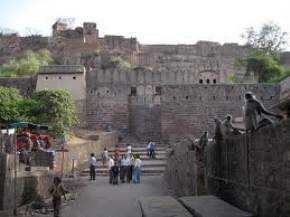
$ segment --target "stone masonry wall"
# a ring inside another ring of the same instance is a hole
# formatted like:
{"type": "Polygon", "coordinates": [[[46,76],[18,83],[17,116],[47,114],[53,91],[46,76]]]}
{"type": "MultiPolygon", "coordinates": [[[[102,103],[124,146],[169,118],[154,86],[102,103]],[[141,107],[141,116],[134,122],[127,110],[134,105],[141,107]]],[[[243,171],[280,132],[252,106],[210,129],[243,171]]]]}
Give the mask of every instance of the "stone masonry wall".
{"type": "MultiPolygon", "coordinates": [[[[19,170],[19,164],[15,167],[17,168],[16,191],[16,201],[17,207],[28,203],[34,200],[39,199],[39,197],[46,198],[48,197],[48,189],[52,182],[53,175],[51,173],[43,171],[44,172],[24,172],[19,170]]],[[[5,210],[12,209],[14,205],[14,191],[15,187],[14,182],[15,178],[14,177],[14,155],[5,154],[0,152],[0,160],[1,164],[0,165],[1,169],[0,176],[0,210],[5,210]]]]}
{"type": "Polygon", "coordinates": [[[129,100],[129,131],[131,135],[133,135],[141,141],[146,141],[150,138],[154,141],[160,141],[160,129],[161,125],[160,118],[160,96],[156,95],[157,96],[131,96],[129,100]]]}
{"type": "Polygon", "coordinates": [[[257,98],[262,101],[267,109],[279,102],[279,91],[280,89],[278,85],[268,85],[264,84],[254,85],[239,85],[166,85],[162,86],[161,107],[161,137],[164,142],[167,142],[172,139],[181,138],[188,135],[192,135],[199,137],[206,129],[212,135],[214,128],[214,118],[217,117],[224,120],[226,114],[231,114],[233,118],[242,117],[242,107],[244,103],[244,94],[248,91],[250,91],[257,95],[257,98]]]}
{"type": "MultiPolygon", "coordinates": [[[[17,174],[16,188],[17,192],[16,196],[17,206],[25,205],[40,198],[47,198],[49,197],[48,193],[48,189],[53,182],[53,174],[46,172],[22,172],[17,174]]],[[[7,176],[4,183],[3,206],[3,210],[12,209],[14,202],[14,176],[7,176]]]]}
{"type": "Polygon", "coordinates": [[[282,101],[290,98],[290,77],[287,78],[280,83],[281,89],[280,96],[280,100],[282,101]]]}
{"type": "Polygon", "coordinates": [[[48,38],[39,35],[23,37],[19,37],[17,34],[3,35],[1,33],[0,38],[0,64],[2,64],[8,62],[11,58],[16,57],[18,57],[24,50],[28,49],[33,50],[37,50],[45,48],[49,47],[48,46],[48,38]]]}
{"type": "Polygon", "coordinates": [[[101,129],[105,129],[109,126],[113,126],[113,129],[117,129],[121,131],[125,130],[126,132],[128,129],[128,115],[129,117],[128,108],[128,96],[130,91],[128,86],[118,85],[103,85],[99,84],[95,89],[88,89],[86,106],[87,112],[87,125],[94,128],[101,129]]]}
{"type": "Polygon", "coordinates": [[[168,157],[166,170],[164,176],[167,184],[173,189],[174,193],[178,196],[183,196],[196,195],[197,191],[197,186],[196,175],[197,173],[195,161],[196,161],[195,156],[195,152],[192,148],[192,141],[189,139],[184,139],[172,145],[171,149],[168,153],[168,157]]]}
{"type": "Polygon", "coordinates": [[[36,88],[37,77],[30,77],[12,78],[1,78],[0,76],[0,86],[9,87],[13,87],[19,89],[22,95],[27,96],[31,95],[35,90],[36,88]]]}
{"type": "Polygon", "coordinates": [[[290,186],[289,182],[290,178],[290,121],[287,119],[280,123],[263,128],[249,135],[243,135],[231,136],[226,140],[220,142],[209,147],[207,161],[207,175],[208,189],[210,194],[214,194],[231,203],[245,210],[247,210],[255,214],[259,217],[289,216],[290,210],[289,206],[290,200],[290,186]]]}

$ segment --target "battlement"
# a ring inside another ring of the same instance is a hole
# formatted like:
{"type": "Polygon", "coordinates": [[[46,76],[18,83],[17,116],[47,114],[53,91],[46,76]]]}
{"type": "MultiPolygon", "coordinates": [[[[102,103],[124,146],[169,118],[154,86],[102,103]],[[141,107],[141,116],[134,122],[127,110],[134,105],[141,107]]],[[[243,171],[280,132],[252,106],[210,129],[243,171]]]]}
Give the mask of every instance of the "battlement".
{"type": "Polygon", "coordinates": [[[85,69],[84,66],[80,65],[50,65],[46,66],[41,66],[39,70],[39,73],[42,74],[81,74],[85,73],[85,69]]]}

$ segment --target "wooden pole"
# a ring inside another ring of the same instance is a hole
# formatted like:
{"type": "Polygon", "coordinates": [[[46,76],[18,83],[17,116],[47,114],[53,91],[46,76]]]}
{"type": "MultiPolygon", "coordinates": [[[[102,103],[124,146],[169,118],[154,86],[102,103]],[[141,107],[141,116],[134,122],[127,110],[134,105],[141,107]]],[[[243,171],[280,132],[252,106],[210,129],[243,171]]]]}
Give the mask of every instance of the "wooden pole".
{"type": "MultiPolygon", "coordinates": [[[[12,146],[14,149],[14,208],[13,212],[14,216],[17,216],[17,144],[14,137],[15,137],[15,134],[12,134],[10,137],[10,141],[12,146]]],[[[7,129],[7,133],[9,134],[9,132],[7,129]]]]}
{"type": "Polygon", "coordinates": [[[62,148],[62,156],[61,169],[61,176],[63,179],[64,169],[64,148],[62,148]]]}

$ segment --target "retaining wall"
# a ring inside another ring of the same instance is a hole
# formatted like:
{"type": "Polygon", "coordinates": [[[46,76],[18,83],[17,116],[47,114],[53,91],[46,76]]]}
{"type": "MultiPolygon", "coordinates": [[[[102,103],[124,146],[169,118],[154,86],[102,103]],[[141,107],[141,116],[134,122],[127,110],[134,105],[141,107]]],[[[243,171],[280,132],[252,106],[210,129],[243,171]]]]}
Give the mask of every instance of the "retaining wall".
{"type": "Polygon", "coordinates": [[[260,217],[289,216],[290,210],[290,154],[290,120],[288,119],[281,123],[263,128],[258,131],[248,135],[244,135],[230,136],[229,138],[218,143],[209,148],[207,160],[207,175],[208,189],[210,194],[214,194],[231,203],[243,209],[256,214],[260,217]]]}
{"type": "Polygon", "coordinates": [[[76,170],[81,169],[85,167],[88,167],[88,163],[87,163],[91,153],[95,153],[98,159],[101,157],[101,153],[104,147],[113,147],[117,144],[118,140],[118,132],[99,132],[94,140],[81,140],[72,144],[68,144],[68,148],[69,152],[56,152],[55,159],[55,168],[54,170],[57,174],[62,172],[65,174],[70,173],[73,168],[73,159],[74,161],[74,169],[76,170]]]}

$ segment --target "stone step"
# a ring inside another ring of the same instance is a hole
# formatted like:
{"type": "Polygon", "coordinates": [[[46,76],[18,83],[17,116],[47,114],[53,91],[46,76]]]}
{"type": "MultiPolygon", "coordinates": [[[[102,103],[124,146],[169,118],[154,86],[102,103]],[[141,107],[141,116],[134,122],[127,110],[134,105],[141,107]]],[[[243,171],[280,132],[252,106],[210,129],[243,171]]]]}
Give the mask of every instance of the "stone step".
{"type": "MultiPolygon", "coordinates": [[[[139,200],[140,208],[141,206],[142,217],[192,217],[192,216],[177,200],[172,197],[168,196],[156,196],[154,197],[144,197],[139,200]]],[[[212,217],[217,217],[213,215],[212,217]]]]}
{"type": "MultiPolygon", "coordinates": [[[[146,173],[142,173],[141,176],[141,177],[144,176],[146,177],[151,176],[155,176],[153,177],[159,176],[163,176],[163,173],[158,174],[153,172],[154,173],[149,173],[150,172],[146,173]]],[[[96,173],[96,177],[108,177],[108,174],[106,173],[96,173]]],[[[89,177],[89,174],[87,173],[81,173],[80,176],[83,177],[89,177]]]]}
{"type": "MultiPolygon", "coordinates": [[[[136,150],[138,151],[133,150],[132,153],[134,154],[138,154],[142,155],[146,154],[147,156],[147,151],[145,150],[136,150]]],[[[160,151],[155,151],[156,154],[165,154],[168,152],[165,150],[158,150],[160,151]]],[[[120,151],[120,154],[127,154],[127,150],[125,151],[120,151]]],[[[115,151],[111,150],[109,150],[109,154],[114,154],[115,151]]]]}
{"type": "MultiPolygon", "coordinates": [[[[143,143],[130,142],[126,143],[118,143],[118,146],[121,147],[127,147],[127,144],[129,144],[133,147],[145,147],[147,143],[145,142],[143,143]]],[[[166,147],[166,145],[164,144],[159,143],[161,142],[155,142],[153,141],[154,144],[158,147],[166,147]]]]}
{"type": "MultiPolygon", "coordinates": [[[[160,155],[155,155],[157,156],[153,159],[146,155],[140,155],[140,159],[143,161],[144,159],[145,161],[152,160],[166,160],[167,158],[167,156],[162,154],[160,155]]],[[[98,158],[97,161],[102,161],[102,159],[100,158],[98,158]]]]}
{"type": "Polygon", "coordinates": [[[255,216],[247,212],[241,210],[222,200],[216,197],[211,195],[206,195],[208,196],[199,196],[183,197],[179,198],[180,202],[195,216],[202,217],[253,217],[255,216]]]}
{"type": "MultiPolygon", "coordinates": [[[[142,167],[163,167],[164,165],[164,168],[167,164],[166,165],[166,160],[146,160],[148,161],[143,161],[142,163],[142,167]]],[[[107,168],[107,165],[98,164],[97,167],[98,168],[107,168]]]]}
{"type": "MultiPolygon", "coordinates": [[[[151,168],[146,167],[148,168],[144,167],[146,168],[141,168],[141,172],[142,174],[145,173],[143,174],[148,173],[153,173],[160,174],[164,172],[165,171],[165,167],[149,167],[151,168]]],[[[96,171],[96,174],[101,173],[108,173],[108,168],[98,168],[94,171],[96,171]]],[[[89,169],[86,169],[81,172],[83,173],[87,173],[87,174],[89,173],[89,169]]]]}
{"type": "MultiPolygon", "coordinates": [[[[146,147],[132,147],[132,152],[145,152],[147,151],[146,147]]],[[[168,149],[164,147],[157,147],[156,146],[155,151],[165,151],[168,149]]],[[[119,151],[122,152],[127,152],[127,148],[119,148],[119,151]]],[[[108,151],[110,152],[114,152],[115,150],[115,148],[109,148],[108,151]]]]}

